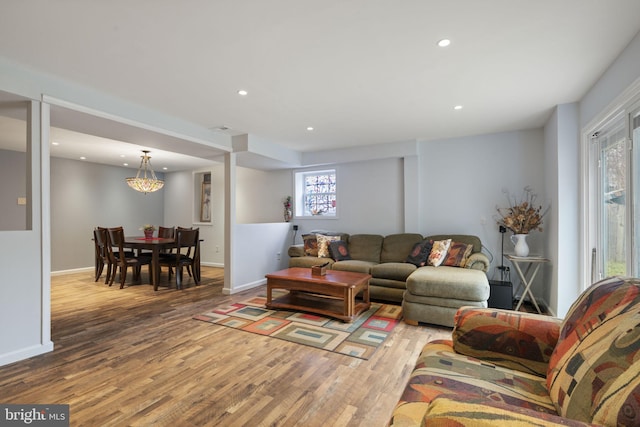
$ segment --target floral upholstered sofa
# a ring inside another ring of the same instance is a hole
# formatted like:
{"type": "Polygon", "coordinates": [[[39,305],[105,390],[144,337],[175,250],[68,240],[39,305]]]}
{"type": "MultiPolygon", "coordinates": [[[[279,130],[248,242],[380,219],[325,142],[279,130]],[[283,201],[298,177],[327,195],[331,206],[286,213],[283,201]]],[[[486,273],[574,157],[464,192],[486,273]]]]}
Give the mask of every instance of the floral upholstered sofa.
{"type": "Polygon", "coordinates": [[[416,325],[420,322],[436,324],[451,327],[457,309],[463,306],[486,307],[490,289],[486,273],[489,267],[489,258],[481,252],[482,244],[478,237],[470,235],[436,235],[425,237],[416,233],[403,233],[387,235],[334,233],[320,230],[303,235],[303,245],[294,245],[289,248],[289,267],[308,267],[326,263],[329,269],[366,273],[372,276],[369,284],[371,298],[389,301],[402,302],[404,322],[416,325]],[[449,241],[449,246],[441,254],[440,264],[432,265],[430,256],[437,252],[431,243],[449,241]]]}
{"type": "Polygon", "coordinates": [[[390,426],[522,426],[571,425],[640,426],[640,279],[613,277],[594,284],[582,294],[571,307],[564,320],[526,313],[491,309],[462,308],[458,311],[452,341],[442,340],[430,342],[424,347],[390,421],[390,426]]]}

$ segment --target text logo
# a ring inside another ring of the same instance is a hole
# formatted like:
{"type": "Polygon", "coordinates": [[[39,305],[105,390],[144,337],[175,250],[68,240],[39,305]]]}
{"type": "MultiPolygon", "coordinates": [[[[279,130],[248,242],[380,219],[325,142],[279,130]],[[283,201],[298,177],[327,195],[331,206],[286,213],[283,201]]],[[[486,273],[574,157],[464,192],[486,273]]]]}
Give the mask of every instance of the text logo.
{"type": "Polygon", "coordinates": [[[59,405],[27,404],[23,405],[9,404],[0,404],[0,425],[5,426],[24,426],[69,427],[69,405],[59,405]]]}

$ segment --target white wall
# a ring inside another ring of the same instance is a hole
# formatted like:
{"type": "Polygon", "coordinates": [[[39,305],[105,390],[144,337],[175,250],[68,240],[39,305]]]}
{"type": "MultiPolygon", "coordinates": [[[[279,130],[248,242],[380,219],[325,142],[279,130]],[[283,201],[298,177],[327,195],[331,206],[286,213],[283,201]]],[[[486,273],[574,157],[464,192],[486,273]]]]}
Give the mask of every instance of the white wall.
{"type": "Polygon", "coordinates": [[[0,281],[0,366],[53,350],[50,328],[49,235],[48,217],[41,213],[48,210],[48,193],[45,188],[48,180],[48,144],[41,144],[40,131],[42,122],[44,140],[48,140],[48,108],[40,115],[39,103],[33,101],[29,107],[32,120],[28,121],[30,153],[27,163],[31,172],[27,178],[27,192],[26,196],[29,200],[27,230],[19,231],[0,231],[0,267],[2,274],[0,281]]]}
{"type": "Polygon", "coordinates": [[[26,197],[27,187],[27,174],[26,153],[7,150],[0,150],[0,230],[25,230],[27,222],[27,206],[16,203],[20,197],[26,197]]]}
{"type": "Polygon", "coordinates": [[[544,280],[547,285],[544,291],[544,297],[552,314],[563,317],[582,290],[579,271],[580,240],[579,235],[579,208],[580,204],[579,191],[579,137],[577,103],[557,106],[545,127],[545,184],[547,193],[552,201],[547,229],[546,255],[552,260],[552,268],[546,268],[544,272],[544,280]]]}
{"type": "MultiPolygon", "coordinates": [[[[544,142],[542,129],[537,129],[432,141],[420,142],[421,196],[421,208],[422,216],[420,233],[424,235],[446,233],[474,234],[478,236],[494,258],[488,274],[490,278],[499,277],[494,269],[501,264],[501,235],[498,230],[496,207],[508,207],[508,202],[503,193],[503,188],[519,196],[525,186],[530,186],[538,194],[540,203],[546,202],[544,182],[544,142]]],[[[545,232],[532,232],[527,240],[532,254],[543,254],[545,232]]],[[[513,253],[513,246],[509,240],[510,233],[505,233],[504,253],[513,253]]],[[[536,282],[534,294],[541,295],[540,283],[536,282]]],[[[511,278],[515,287],[518,281],[512,268],[511,278]]]]}
{"type": "Polygon", "coordinates": [[[292,195],[292,175],[290,170],[265,171],[241,167],[237,167],[236,172],[237,185],[236,204],[236,223],[241,224],[283,222],[283,198],[292,195]]]}
{"type": "Polygon", "coordinates": [[[186,171],[169,173],[165,173],[165,185],[163,189],[165,193],[164,202],[164,221],[166,226],[198,227],[200,231],[201,245],[201,261],[203,265],[219,267],[224,267],[224,165],[217,164],[210,167],[207,171],[211,173],[212,186],[211,191],[211,223],[198,223],[198,210],[193,207],[197,205],[195,193],[191,190],[194,186],[194,173],[204,171],[186,171]]]}
{"type": "Polygon", "coordinates": [[[640,77],[640,32],[634,38],[602,76],[586,94],[579,103],[580,129],[582,130],[587,124],[592,119],[606,109],[607,105],[610,103],[628,87],[640,77]]]}
{"type": "Polygon", "coordinates": [[[325,230],[340,231],[352,234],[366,233],[386,235],[404,231],[404,187],[403,160],[398,158],[390,158],[356,162],[336,164],[337,182],[337,218],[293,218],[292,223],[299,225],[297,243],[301,243],[301,235],[313,230],[325,230]]]}
{"type": "MultiPolygon", "coordinates": [[[[301,242],[299,235],[315,229],[323,229],[347,232],[351,234],[364,233],[390,234],[403,231],[403,164],[402,159],[393,158],[331,165],[336,167],[338,178],[338,218],[295,218],[290,222],[299,226],[297,243],[301,242]]],[[[262,171],[238,167],[236,171],[237,180],[236,205],[236,219],[239,224],[283,222],[283,198],[289,195],[293,196],[293,170],[262,171]]]]}
{"type": "MultiPolygon", "coordinates": [[[[51,158],[51,222],[52,272],[94,267],[94,258],[93,229],[97,226],[108,227],[123,226],[126,235],[142,235],[140,228],[143,224],[165,225],[163,208],[165,196],[163,190],[147,194],[140,193],[129,188],[125,181],[126,177],[135,176],[136,170],[132,169],[59,158],[51,158]]],[[[159,178],[163,179],[163,174],[158,173],[159,178]]]]}
{"type": "Polygon", "coordinates": [[[165,184],[162,190],[164,193],[164,220],[167,226],[182,226],[184,227],[191,226],[193,222],[193,194],[190,190],[193,186],[193,172],[189,171],[165,173],[165,184]]]}
{"type": "Polygon", "coordinates": [[[271,272],[277,271],[287,267],[288,263],[287,249],[291,242],[289,236],[290,224],[283,223],[236,224],[233,231],[234,239],[233,252],[233,271],[229,272],[232,280],[225,280],[225,287],[223,291],[227,293],[236,293],[266,283],[265,274],[271,272]],[[233,289],[229,288],[232,283],[233,289]]]}

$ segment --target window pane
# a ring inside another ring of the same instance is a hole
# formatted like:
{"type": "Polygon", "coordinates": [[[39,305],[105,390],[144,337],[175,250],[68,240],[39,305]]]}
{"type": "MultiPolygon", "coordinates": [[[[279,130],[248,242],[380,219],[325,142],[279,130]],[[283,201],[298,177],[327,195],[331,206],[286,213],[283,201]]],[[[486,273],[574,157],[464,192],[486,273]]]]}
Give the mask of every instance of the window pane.
{"type": "Polygon", "coordinates": [[[601,138],[601,156],[602,202],[602,220],[601,227],[603,273],[605,277],[616,275],[626,275],[626,233],[627,229],[626,220],[627,158],[627,154],[624,122],[621,127],[616,128],[601,138]]]}
{"type": "Polygon", "coordinates": [[[336,216],[336,176],[335,171],[324,171],[315,173],[303,173],[303,185],[302,192],[303,216],[315,216],[319,215],[328,216],[336,216]]]}

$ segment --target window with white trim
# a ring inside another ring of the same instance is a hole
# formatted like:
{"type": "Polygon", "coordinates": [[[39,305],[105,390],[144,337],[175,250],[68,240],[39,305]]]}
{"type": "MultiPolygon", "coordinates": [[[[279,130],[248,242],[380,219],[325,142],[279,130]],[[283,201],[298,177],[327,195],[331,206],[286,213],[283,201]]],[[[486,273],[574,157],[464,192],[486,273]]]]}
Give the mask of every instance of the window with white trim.
{"type": "Polygon", "coordinates": [[[328,217],[335,217],[337,212],[336,208],[337,198],[337,178],[335,169],[298,172],[295,173],[295,209],[296,217],[315,217],[319,216],[328,217]]]}

